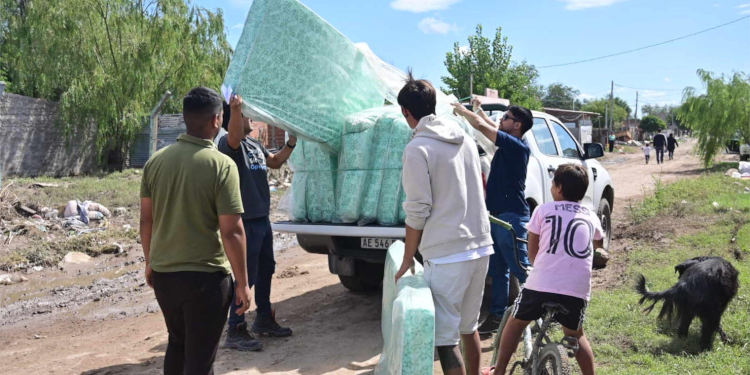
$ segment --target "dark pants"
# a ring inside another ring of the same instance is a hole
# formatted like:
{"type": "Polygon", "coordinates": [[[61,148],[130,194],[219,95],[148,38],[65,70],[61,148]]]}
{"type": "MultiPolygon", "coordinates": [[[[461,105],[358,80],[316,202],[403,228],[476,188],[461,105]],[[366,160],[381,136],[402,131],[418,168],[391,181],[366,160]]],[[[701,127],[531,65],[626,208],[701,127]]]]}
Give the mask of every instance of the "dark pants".
{"type": "Polygon", "coordinates": [[[668,152],[669,160],[672,160],[674,156],[674,152],[675,150],[674,148],[670,149],[668,147],[668,152]]]}
{"type": "MultiPolygon", "coordinates": [[[[490,312],[498,316],[502,316],[508,306],[509,292],[509,281],[511,271],[521,283],[525,283],[526,274],[519,266],[515,258],[513,243],[513,238],[510,232],[496,224],[491,224],[491,233],[494,244],[494,254],[490,256],[490,261],[488,275],[492,277],[492,302],[490,312]]],[[[513,213],[505,213],[493,216],[510,223],[514,228],[516,236],[520,238],[526,239],[527,235],[526,225],[529,220],[529,216],[523,216],[513,213]]],[[[518,257],[520,262],[525,266],[529,266],[528,253],[526,243],[518,242],[518,257]]]]}
{"type": "Polygon", "coordinates": [[[659,164],[663,162],[664,152],[664,148],[662,147],[657,147],[655,148],[656,154],[656,159],[658,164],[659,164]]]}
{"type": "Polygon", "coordinates": [[[609,143],[609,152],[613,152],[613,150],[615,142],[610,140],[609,143]]]}
{"type": "Polygon", "coordinates": [[[223,327],[225,322],[233,288],[230,275],[220,272],[175,272],[165,273],[153,272],[153,284],[156,297],[162,311],[168,331],[168,342],[164,362],[164,375],[212,375],[214,362],[223,327]]]}
{"type": "MultiPolygon", "coordinates": [[[[260,218],[243,220],[246,237],[248,282],[251,288],[255,286],[255,302],[258,308],[258,314],[271,314],[271,307],[270,298],[272,277],[275,271],[275,263],[273,249],[273,234],[268,216],[260,218]]],[[[233,327],[245,321],[245,315],[236,315],[235,310],[241,306],[236,305],[233,297],[233,305],[229,314],[229,326],[233,327]]]]}

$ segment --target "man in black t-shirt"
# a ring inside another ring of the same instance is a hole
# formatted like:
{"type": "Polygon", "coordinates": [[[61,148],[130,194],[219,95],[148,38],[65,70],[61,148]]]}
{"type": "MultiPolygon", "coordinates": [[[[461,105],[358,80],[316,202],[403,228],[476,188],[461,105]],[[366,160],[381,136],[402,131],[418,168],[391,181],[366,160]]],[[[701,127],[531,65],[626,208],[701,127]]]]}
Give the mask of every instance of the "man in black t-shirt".
{"type": "MultiPolygon", "coordinates": [[[[218,140],[218,150],[229,156],[237,165],[240,178],[240,187],[244,211],[242,218],[247,240],[247,261],[249,286],[255,286],[256,317],[251,329],[253,333],[275,337],[284,337],[292,335],[292,330],[287,327],[282,327],[276,322],[270,301],[271,282],[275,267],[273,248],[273,235],[269,219],[270,207],[270,190],[268,185],[267,168],[279,169],[291,154],[297,140],[295,136],[291,135],[283,148],[275,154],[271,153],[257,140],[249,136],[252,121],[242,115],[242,97],[234,95],[224,110],[225,126],[228,133],[218,140]]],[[[228,330],[224,347],[238,350],[253,351],[261,350],[263,345],[248,332],[244,315],[237,315],[231,308],[228,323],[228,330]]]]}
{"type": "Polygon", "coordinates": [[[660,131],[653,137],[653,144],[656,154],[657,164],[661,164],[663,162],[664,150],[666,143],[666,137],[660,131]]]}

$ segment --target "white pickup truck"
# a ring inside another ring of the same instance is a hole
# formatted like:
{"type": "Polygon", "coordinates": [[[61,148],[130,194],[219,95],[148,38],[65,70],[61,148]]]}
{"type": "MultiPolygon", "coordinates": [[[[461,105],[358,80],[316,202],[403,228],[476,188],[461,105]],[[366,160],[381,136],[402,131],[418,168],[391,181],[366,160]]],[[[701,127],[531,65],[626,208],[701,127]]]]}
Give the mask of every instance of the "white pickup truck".
{"type": "MultiPolygon", "coordinates": [[[[602,144],[591,143],[580,145],[560,120],[546,113],[533,111],[534,126],[523,136],[530,148],[525,195],[532,211],[538,205],[553,200],[550,190],[553,174],[558,165],[566,163],[578,163],[586,166],[589,176],[589,187],[583,202],[588,207],[597,211],[606,235],[603,248],[608,249],[611,236],[611,216],[614,200],[614,188],[609,173],[595,158],[603,156],[602,144]]],[[[337,274],[342,284],[351,291],[371,291],[379,288],[383,275],[383,266],[387,248],[396,240],[403,240],[405,233],[404,227],[388,227],[375,225],[359,226],[352,224],[319,224],[284,222],[277,222],[272,224],[275,231],[296,233],[299,245],[308,252],[328,255],[329,272],[337,274]]],[[[490,162],[496,147],[477,131],[475,135],[482,161],[482,168],[485,175],[489,174],[490,162]]],[[[495,111],[492,117],[500,115],[495,111]]]]}

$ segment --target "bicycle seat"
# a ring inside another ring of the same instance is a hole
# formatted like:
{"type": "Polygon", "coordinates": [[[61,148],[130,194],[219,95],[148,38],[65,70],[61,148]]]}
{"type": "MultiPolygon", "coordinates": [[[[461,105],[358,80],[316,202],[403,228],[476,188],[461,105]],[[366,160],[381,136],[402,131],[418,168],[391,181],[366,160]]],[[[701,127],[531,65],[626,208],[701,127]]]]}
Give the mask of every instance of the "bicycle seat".
{"type": "Polygon", "coordinates": [[[554,302],[546,302],[542,304],[542,308],[554,314],[560,313],[563,314],[567,314],[568,310],[562,305],[558,303],[554,302]]]}

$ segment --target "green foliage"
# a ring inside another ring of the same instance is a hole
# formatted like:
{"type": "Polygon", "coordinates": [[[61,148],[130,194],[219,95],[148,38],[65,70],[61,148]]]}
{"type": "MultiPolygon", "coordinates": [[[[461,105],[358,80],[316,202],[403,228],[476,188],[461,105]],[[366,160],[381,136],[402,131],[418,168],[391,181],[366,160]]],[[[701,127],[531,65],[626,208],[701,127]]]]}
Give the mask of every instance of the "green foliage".
{"type": "Polygon", "coordinates": [[[453,51],[446,53],[445,65],[450,75],[442,77],[442,82],[448,86],[448,91],[461,98],[470,96],[470,77],[473,73],[473,83],[474,93],[483,93],[485,88],[497,89],[500,97],[509,99],[513,104],[521,105],[534,109],[540,108],[541,89],[536,83],[538,73],[535,67],[524,62],[516,63],[511,62],[512,47],[508,42],[507,37],[502,36],[501,28],[497,29],[493,41],[482,35],[482,25],[477,25],[476,34],[468,37],[468,49],[463,51],[458,42],[454,43],[453,51]]]}
{"type": "Polygon", "coordinates": [[[735,73],[731,77],[715,76],[706,70],[698,70],[698,74],[706,89],[706,93],[698,96],[694,88],[686,88],[684,92],[683,104],[678,112],[677,117],[684,125],[693,130],[693,134],[698,137],[698,151],[705,166],[709,166],[717,152],[723,150],[727,141],[731,140],[733,136],[739,135],[744,143],[750,143],[750,78],[740,73],[735,73]]]}
{"type": "Polygon", "coordinates": [[[645,104],[642,109],[642,113],[645,115],[652,115],[660,118],[668,124],[674,124],[683,129],[683,127],[677,116],[680,106],[668,105],[661,106],[657,105],[653,105],[645,104]]]}
{"type": "Polygon", "coordinates": [[[666,123],[660,118],[652,115],[648,115],[641,119],[639,127],[643,130],[647,132],[658,132],[658,131],[666,128],[666,123]]]}
{"type": "MultiPolygon", "coordinates": [[[[581,110],[586,111],[599,113],[601,115],[592,119],[593,125],[594,127],[603,128],[607,126],[605,122],[606,118],[605,113],[607,113],[607,108],[609,104],[609,98],[602,98],[600,99],[585,101],[581,109],[581,110]]],[[[616,124],[622,123],[627,118],[629,109],[621,105],[623,101],[618,104],[619,100],[614,100],[613,123],[616,124]]]]}
{"type": "MultiPolygon", "coordinates": [[[[98,128],[97,148],[104,155],[123,152],[140,128],[144,117],[168,89],[179,99],[192,87],[198,85],[219,87],[232,51],[225,38],[222,14],[191,5],[185,0],[159,0],[146,2],[129,0],[69,0],[51,1],[29,0],[0,0],[0,71],[10,83],[9,89],[16,93],[60,102],[60,124],[70,131],[95,124],[98,128]]],[[[167,102],[166,111],[179,111],[179,101],[167,102]]]]}
{"type": "Polygon", "coordinates": [[[674,237],[668,234],[664,241],[655,241],[649,236],[635,242],[632,249],[620,257],[626,268],[621,272],[627,281],[611,289],[594,291],[586,316],[585,329],[594,350],[599,374],[747,374],[750,370],[750,361],[745,354],[750,343],[750,289],[740,287],[736,297],[729,305],[722,319],[722,326],[730,339],[726,345],[716,337],[713,350],[706,352],[699,351],[700,320],[693,321],[687,338],[677,337],[675,325],[657,320],[660,303],[650,315],[642,313],[643,306],[637,304],[640,297],[632,288],[637,274],[645,274],[651,291],[665,290],[677,281],[673,266],[695,256],[716,255],[726,258],[739,270],[740,286],[750,283],[750,263],[747,259],[747,240],[750,235],[750,225],[744,221],[750,206],[750,194],[745,194],[744,187],[750,185],[747,181],[735,180],[723,175],[723,171],[738,164],[722,164],[712,173],[693,179],[684,179],[668,185],[661,185],[637,207],[648,211],[648,216],[643,218],[641,227],[659,232],[666,216],[670,216],[671,228],[700,228],[691,233],[679,230],[674,237]],[[738,223],[736,243],[743,247],[744,260],[737,260],[732,256],[734,229],[738,223]],[[684,215],[675,215],[677,206],[683,207],[684,215]],[[727,210],[718,209],[711,204],[714,200],[727,210]]]}
{"type": "Polygon", "coordinates": [[[546,88],[542,100],[542,106],[549,108],[572,109],[581,108],[581,103],[577,98],[580,93],[580,91],[569,86],[567,86],[561,83],[553,83],[546,88]]]}

